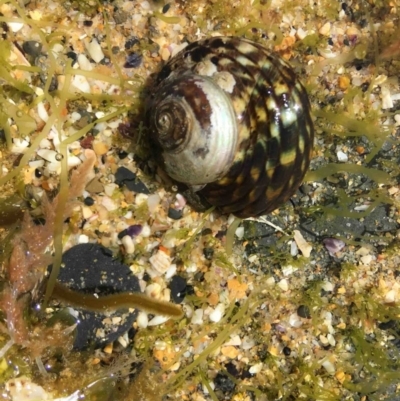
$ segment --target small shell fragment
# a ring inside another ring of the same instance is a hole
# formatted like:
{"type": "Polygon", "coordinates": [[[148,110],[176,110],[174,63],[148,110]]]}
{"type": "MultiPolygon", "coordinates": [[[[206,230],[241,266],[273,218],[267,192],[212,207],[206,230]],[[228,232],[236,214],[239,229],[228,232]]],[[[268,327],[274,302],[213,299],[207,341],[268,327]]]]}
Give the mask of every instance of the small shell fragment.
{"type": "Polygon", "coordinates": [[[158,250],[154,255],[150,257],[149,261],[150,261],[151,266],[147,268],[147,272],[152,278],[157,277],[163,275],[167,271],[171,264],[171,257],[161,250],[158,250]]]}
{"type": "Polygon", "coordinates": [[[340,251],[345,247],[345,243],[341,240],[333,238],[327,238],[323,240],[323,242],[324,244],[329,253],[329,255],[333,257],[336,253],[340,251]]]}
{"type": "Polygon", "coordinates": [[[303,236],[299,230],[294,230],[294,239],[298,247],[302,253],[304,257],[309,258],[312,250],[312,246],[305,240],[303,236]]]}

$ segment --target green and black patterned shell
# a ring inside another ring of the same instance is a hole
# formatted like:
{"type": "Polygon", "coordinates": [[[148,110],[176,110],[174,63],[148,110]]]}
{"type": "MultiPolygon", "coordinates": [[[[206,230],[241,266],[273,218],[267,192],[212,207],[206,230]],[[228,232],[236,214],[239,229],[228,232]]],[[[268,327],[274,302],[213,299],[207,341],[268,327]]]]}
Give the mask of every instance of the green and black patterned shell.
{"type": "Polygon", "coordinates": [[[185,184],[202,199],[215,206],[223,213],[231,213],[242,218],[266,214],[279,207],[293,195],[300,185],[309,166],[313,144],[313,125],[310,114],[310,105],[306,91],[289,64],[259,44],[245,39],[234,37],[215,37],[193,43],[173,57],[160,71],[146,112],[151,138],[160,166],[177,182],[185,184]]]}

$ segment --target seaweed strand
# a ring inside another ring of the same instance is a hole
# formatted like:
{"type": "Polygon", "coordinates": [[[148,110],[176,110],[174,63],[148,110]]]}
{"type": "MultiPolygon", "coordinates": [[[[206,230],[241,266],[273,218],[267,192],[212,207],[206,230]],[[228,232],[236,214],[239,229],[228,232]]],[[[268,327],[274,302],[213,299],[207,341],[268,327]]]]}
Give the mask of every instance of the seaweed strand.
{"type": "Polygon", "coordinates": [[[53,296],[71,306],[97,312],[101,312],[121,309],[137,308],[147,312],[174,318],[181,318],[183,315],[182,310],[179,306],[172,303],[157,300],[140,293],[130,293],[126,292],[97,297],[91,294],[87,294],[72,290],[56,282],[54,286],[53,296]]]}

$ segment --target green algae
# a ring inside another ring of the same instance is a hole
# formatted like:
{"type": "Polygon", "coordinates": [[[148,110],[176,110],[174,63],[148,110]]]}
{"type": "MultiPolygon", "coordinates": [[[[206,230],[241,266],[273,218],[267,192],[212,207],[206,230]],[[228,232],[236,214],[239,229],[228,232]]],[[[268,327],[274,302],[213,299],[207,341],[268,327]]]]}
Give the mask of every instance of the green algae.
{"type": "Polygon", "coordinates": [[[363,174],[379,184],[383,184],[388,185],[392,183],[392,180],[389,173],[373,168],[369,168],[362,165],[353,164],[349,163],[328,163],[322,167],[317,170],[310,171],[306,174],[305,181],[319,181],[328,177],[336,173],[344,173],[363,174]]]}
{"type": "MultiPolygon", "coordinates": [[[[257,396],[261,396],[262,389],[269,394],[271,399],[297,397],[300,392],[301,397],[307,397],[311,399],[335,400],[340,398],[331,391],[321,388],[318,382],[319,377],[327,378],[321,372],[321,366],[317,363],[306,364],[300,359],[295,363],[291,375],[295,377],[289,386],[285,380],[285,373],[276,374],[276,383],[272,382],[268,389],[260,385],[260,388],[253,388],[241,385],[240,389],[254,392],[257,396]],[[307,377],[311,375],[311,380],[307,377]]],[[[333,164],[310,174],[311,181],[324,179],[332,174],[340,174],[350,172],[354,174],[363,174],[375,181],[387,185],[391,184],[394,170],[389,166],[389,174],[373,168],[352,167],[348,164],[331,169],[333,164]]],[[[372,354],[372,361],[385,368],[382,374],[375,376],[376,383],[370,384],[367,380],[360,384],[346,383],[345,387],[353,392],[369,392],[370,397],[375,396],[370,392],[382,389],[382,384],[386,385],[398,381],[397,374],[386,369],[390,361],[382,355],[372,354]],[[367,387],[363,389],[361,384],[367,383],[367,387]]],[[[360,309],[354,309],[349,318],[356,320],[361,317],[362,319],[371,318],[377,319],[383,316],[390,316],[395,317],[396,309],[381,308],[374,299],[368,299],[364,293],[355,298],[355,303],[360,309]]],[[[357,120],[347,123],[344,118],[334,119],[334,115],[319,115],[318,119],[325,119],[337,125],[341,124],[342,128],[328,128],[327,132],[340,138],[349,136],[360,137],[365,129],[363,124],[356,124],[357,120]]],[[[210,348],[207,352],[201,355],[201,361],[198,366],[192,365],[184,372],[183,376],[178,376],[178,383],[174,383],[176,388],[184,385],[184,380],[192,375],[199,382],[204,383],[206,387],[210,380],[206,375],[209,360],[207,359],[216,348],[210,348]]],[[[264,31],[268,28],[259,24],[255,18],[251,18],[247,24],[239,23],[232,17],[222,15],[229,5],[226,1],[223,6],[216,4],[221,9],[214,20],[220,19],[228,24],[234,22],[232,32],[248,35],[253,28],[264,31]]],[[[321,212],[325,215],[343,215],[348,212],[348,208],[357,198],[350,196],[343,191],[338,191],[338,205],[334,207],[322,206],[315,209],[313,213],[321,212]]],[[[109,390],[105,390],[116,385],[115,379],[103,378],[97,381],[92,377],[92,381],[98,384],[99,391],[85,388],[86,396],[103,399],[110,398],[109,390]]],[[[322,307],[319,291],[322,283],[315,281],[305,290],[304,301],[311,309],[322,307]]],[[[365,338],[365,334],[361,331],[356,333],[352,332],[344,333],[365,355],[372,351],[371,346],[365,338]]],[[[79,95],[67,94],[69,100],[79,98],[98,102],[107,101],[109,105],[112,101],[121,102],[124,95],[79,95]]],[[[371,192],[372,203],[366,211],[360,212],[354,212],[351,216],[361,218],[371,211],[380,203],[391,203],[382,190],[377,190],[375,193],[371,192]]],[[[229,310],[223,337],[216,337],[221,341],[228,340],[228,329],[235,329],[247,323],[243,314],[239,320],[233,321],[237,325],[231,326],[232,320],[241,310],[229,310]]],[[[164,330],[152,330],[144,331],[143,337],[147,336],[146,351],[143,355],[144,359],[149,360],[153,342],[157,335],[168,334],[170,327],[164,330]]],[[[386,131],[374,133],[372,128],[367,127],[367,136],[372,139],[376,151],[378,151],[387,135],[386,131]]],[[[73,6],[90,15],[98,11],[98,2],[84,1],[86,2],[74,2],[73,6]]],[[[190,259],[190,249],[198,238],[199,231],[196,231],[184,247],[182,254],[183,259],[190,259]]],[[[65,141],[65,145],[81,138],[92,129],[95,123],[87,126],[65,141]]],[[[280,252],[274,249],[274,260],[281,263],[286,262],[295,263],[284,252],[280,252]]],[[[279,302],[279,291],[272,289],[269,295],[261,298],[271,304],[279,302]]],[[[306,44],[315,52],[321,44],[316,37],[305,38],[306,44]]],[[[331,2],[323,2],[323,5],[331,5],[326,9],[321,6],[319,12],[336,18],[336,14],[330,14],[336,6],[331,2]]],[[[225,254],[216,255],[217,263],[224,268],[231,268],[225,254]]],[[[360,93],[356,90],[345,95],[345,106],[350,108],[351,100],[360,93]]],[[[268,366],[275,369],[277,365],[277,359],[269,356],[264,361],[268,366]]],[[[147,218],[148,209],[144,208],[135,212],[135,217],[147,218]]],[[[110,119],[126,111],[128,106],[122,106],[106,119],[110,119]]],[[[282,37],[279,29],[271,23],[269,30],[277,33],[276,43],[282,37]]],[[[357,364],[369,366],[367,358],[357,355],[357,364]]],[[[111,80],[128,88],[132,88],[130,84],[117,77],[111,80]]],[[[269,2],[254,2],[253,6],[267,9],[269,2]]],[[[371,115],[371,119],[366,121],[366,125],[378,122],[378,115],[371,115]]],[[[357,267],[349,264],[347,272],[350,276],[350,270],[357,274],[357,267]]],[[[135,385],[139,386],[141,380],[151,382],[150,378],[146,377],[137,379],[135,385]]],[[[347,60],[360,54],[359,49],[355,49],[353,54],[348,56],[347,60]]],[[[254,310],[245,305],[244,314],[254,310]]],[[[339,311],[337,315],[346,316],[345,309],[339,311]]],[[[180,324],[180,328],[184,329],[186,322],[184,318],[180,324]]],[[[59,248],[62,243],[60,235],[56,243],[59,248]]],[[[186,229],[174,233],[179,236],[184,233],[186,229]]],[[[287,238],[280,238],[280,244],[284,244],[287,238]]],[[[221,333],[221,328],[215,327],[215,333],[221,333]]],[[[61,190],[65,190],[66,181],[63,181],[61,190]]],[[[22,120],[15,124],[25,126],[22,120]]],[[[271,337],[265,336],[264,341],[268,342],[271,337]]],[[[374,346],[379,348],[380,344],[375,341],[374,346]]],[[[65,96],[64,91],[56,94],[65,96]]],[[[369,374],[376,375],[375,371],[368,372],[369,374]]],[[[28,161],[30,157],[25,157],[24,162],[28,161]]],[[[303,262],[298,260],[299,268],[303,262]]],[[[55,104],[51,103],[52,107],[58,108],[55,104]]],[[[149,373],[149,369],[144,369],[145,373],[149,373]]],[[[107,32],[107,39],[111,33],[107,32]]],[[[343,272],[343,279],[347,278],[343,272]]],[[[81,382],[75,384],[83,386],[81,382]]],[[[227,244],[232,241],[227,239],[227,244]]],[[[299,289],[300,294],[304,289],[299,289]]],[[[73,360],[74,356],[68,355],[73,360]]],[[[348,367],[348,373],[352,369],[348,367]]],[[[48,80],[47,89],[50,85],[48,80]]],[[[19,175],[20,171],[13,176],[19,175]]],[[[46,93],[45,98],[50,94],[46,93]]],[[[338,115],[342,114],[338,110],[338,115]]],[[[369,159],[373,159],[370,154],[369,159]]]]}

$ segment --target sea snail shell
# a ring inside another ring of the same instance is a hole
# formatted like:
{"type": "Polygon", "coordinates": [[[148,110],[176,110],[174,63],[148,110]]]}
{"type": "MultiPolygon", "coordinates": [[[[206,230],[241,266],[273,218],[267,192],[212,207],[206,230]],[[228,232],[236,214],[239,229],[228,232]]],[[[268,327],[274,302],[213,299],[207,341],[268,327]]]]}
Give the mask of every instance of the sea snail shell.
{"type": "Polygon", "coordinates": [[[232,213],[242,218],[269,213],[289,199],[301,184],[310,162],[314,134],[307,93],[290,66],[278,56],[257,43],[237,37],[216,37],[192,43],[171,59],[160,71],[146,109],[146,117],[152,144],[160,167],[176,182],[185,184],[203,201],[215,206],[223,213],[232,213]]]}

